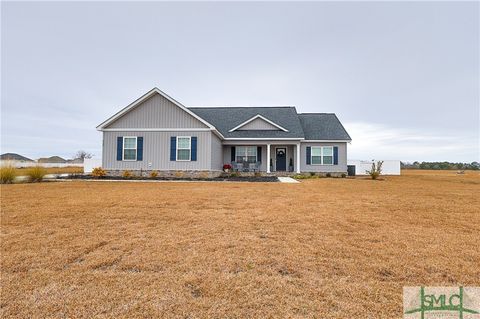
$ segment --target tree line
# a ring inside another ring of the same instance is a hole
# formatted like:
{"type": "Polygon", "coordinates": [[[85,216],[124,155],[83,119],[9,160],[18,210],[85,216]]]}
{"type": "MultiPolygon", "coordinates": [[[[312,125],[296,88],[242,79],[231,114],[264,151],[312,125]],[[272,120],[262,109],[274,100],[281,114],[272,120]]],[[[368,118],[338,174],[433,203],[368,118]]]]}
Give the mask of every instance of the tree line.
{"type": "Polygon", "coordinates": [[[480,170],[480,162],[465,163],[441,162],[420,162],[416,161],[412,163],[405,162],[401,162],[401,169],[418,169],[439,170],[480,170]]]}

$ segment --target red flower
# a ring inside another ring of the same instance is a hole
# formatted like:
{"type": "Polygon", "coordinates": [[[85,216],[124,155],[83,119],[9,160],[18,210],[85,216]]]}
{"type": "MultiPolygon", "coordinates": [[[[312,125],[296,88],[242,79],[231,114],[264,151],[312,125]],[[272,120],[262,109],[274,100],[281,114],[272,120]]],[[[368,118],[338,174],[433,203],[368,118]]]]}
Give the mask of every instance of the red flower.
{"type": "Polygon", "coordinates": [[[229,164],[224,164],[223,167],[223,169],[230,169],[233,167],[229,164]]]}

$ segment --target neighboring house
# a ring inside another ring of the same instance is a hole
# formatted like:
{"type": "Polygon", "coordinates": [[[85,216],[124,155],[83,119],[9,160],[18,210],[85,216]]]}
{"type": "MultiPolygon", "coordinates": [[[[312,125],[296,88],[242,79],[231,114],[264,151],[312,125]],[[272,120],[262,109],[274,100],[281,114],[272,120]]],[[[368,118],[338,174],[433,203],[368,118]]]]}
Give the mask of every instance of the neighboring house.
{"type": "Polygon", "coordinates": [[[263,172],[311,172],[341,174],[347,172],[347,143],[352,140],[334,113],[297,113],[295,107],[186,107],[156,88],[144,95],[99,125],[97,129],[103,132],[103,147],[102,164],[103,168],[113,173],[125,170],[164,171],[169,175],[174,171],[187,171],[193,175],[199,172],[206,171],[219,174],[225,164],[231,164],[239,170],[259,170],[263,172]]]}
{"type": "Polygon", "coordinates": [[[57,164],[61,163],[65,163],[68,161],[58,156],[50,156],[52,157],[44,158],[40,158],[36,161],[39,163],[53,163],[57,164]]]}
{"type": "Polygon", "coordinates": [[[14,153],[5,153],[0,155],[0,160],[3,161],[12,161],[29,162],[33,162],[33,160],[21,155],[14,153]]]}

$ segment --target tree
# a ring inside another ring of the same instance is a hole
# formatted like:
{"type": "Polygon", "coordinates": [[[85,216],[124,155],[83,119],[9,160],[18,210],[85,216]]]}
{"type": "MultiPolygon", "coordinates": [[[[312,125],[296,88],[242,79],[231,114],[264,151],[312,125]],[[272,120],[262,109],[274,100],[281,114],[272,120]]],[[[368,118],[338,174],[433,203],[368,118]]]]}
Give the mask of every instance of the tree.
{"type": "Polygon", "coordinates": [[[83,150],[79,150],[74,157],[76,159],[82,159],[80,160],[84,161],[84,159],[88,159],[92,158],[93,154],[87,152],[83,150]]]}

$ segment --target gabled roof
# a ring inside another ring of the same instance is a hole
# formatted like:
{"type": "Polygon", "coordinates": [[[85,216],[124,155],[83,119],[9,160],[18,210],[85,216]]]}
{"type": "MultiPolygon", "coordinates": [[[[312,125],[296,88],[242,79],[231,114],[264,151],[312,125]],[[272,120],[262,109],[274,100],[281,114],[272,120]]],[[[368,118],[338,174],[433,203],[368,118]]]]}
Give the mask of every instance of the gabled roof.
{"type": "Polygon", "coordinates": [[[155,87],[151,90],[127,106],[97,126],[97,130],[102,130],[122,116],[130,111],[155,94],[159,94],[198,120],[209,127],[209,129],[216,130],[214,126],[206,121],[206,120],[200,117],[191,111],[186,107],[162,91],[155,87]]]}
{"type": "Polygon", "coordinates": [[[154,88],[141,97],[96,127],[99,131],[110,130],[108,126],[155,94],[160,95],[205,125],[218,136],[224,139],[279,139],[322,141],[351,141],[350,137],[334,113],[307,113],[297,114],[295,107],[286,106],[278,107],[186,107],[157,88],[154,88]],[[265,126],[260,121],[264,121],[265,126]],[[244,125],[246,129],[241,129],[244,125]]]}
{"type": "Polygon", "coordinates": [[[259,114],[257,114],[257,115],[240,124],[234,128],[228,131],[231,132],[232,132],[238,129],[240,129],[250,123],[256,120],[256,119],[260,119],[267,123],[271,126],[276,127],[276,128],[286,132],[288,132],[288,130],[279,125],[272,121],[266,118],[259,114]]]}
{"type": "Polygon", "coordinates": [[[298,116],[302,125],[305,136],[305,140],[342,140],[351,141],[351,138],[335,114],[331,113],[299,113],[298,116]]]}
{"type": "Polygon", "coordinates": [[[295,107],[190,107],[189,109],[216,127],[226,139],[233,138],[246,138],[299,139],[304,139],[304,134],[295,107]],[[268,120],[285,129],[285,130],[231,130],[259,115],[268,120]]]}

